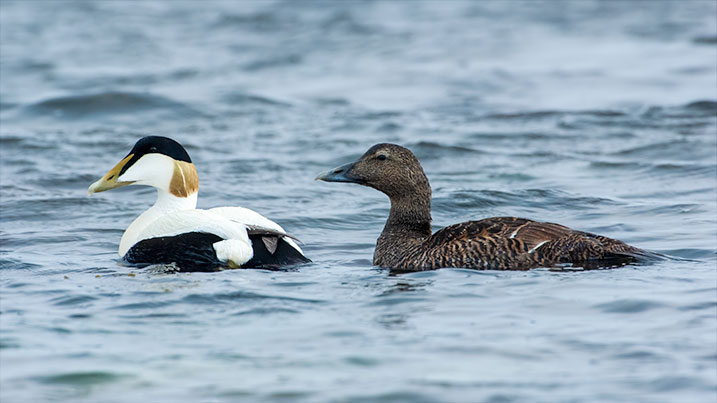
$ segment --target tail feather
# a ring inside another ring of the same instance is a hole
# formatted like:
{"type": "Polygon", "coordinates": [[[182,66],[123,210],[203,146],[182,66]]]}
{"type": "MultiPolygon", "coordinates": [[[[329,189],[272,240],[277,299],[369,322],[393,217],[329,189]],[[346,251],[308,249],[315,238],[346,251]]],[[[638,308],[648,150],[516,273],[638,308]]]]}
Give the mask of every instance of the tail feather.
{"type": "Polygon", "coordinates": [[[288,243],[286,238],[282,237],[274,237],[279,241],[275,243],[264,240],[269,236],[262,233],[260,234],[251,234],[249,237],[252,243],[254,254],[251,260],[242,265],[242,268],[255,268],[276,269],[282,266],[292,265],[312,262],[307,258],[298,250],[288,243]]]}

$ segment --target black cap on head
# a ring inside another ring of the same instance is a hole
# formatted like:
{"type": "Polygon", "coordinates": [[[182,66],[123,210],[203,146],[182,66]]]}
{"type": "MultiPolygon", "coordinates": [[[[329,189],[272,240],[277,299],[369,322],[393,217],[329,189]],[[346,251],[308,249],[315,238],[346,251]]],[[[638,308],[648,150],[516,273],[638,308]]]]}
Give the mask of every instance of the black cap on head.
{"type": "Polygon", "coordinates": [[[191,160],[188,154],[181,144],[170,138],[159,136],[146,136],[137,141],[137,142],[128,154],[134,154],[135,157],[139,158],[145,154],[154,153],[164,154],[176,160],[191,163],[191,160]]]}

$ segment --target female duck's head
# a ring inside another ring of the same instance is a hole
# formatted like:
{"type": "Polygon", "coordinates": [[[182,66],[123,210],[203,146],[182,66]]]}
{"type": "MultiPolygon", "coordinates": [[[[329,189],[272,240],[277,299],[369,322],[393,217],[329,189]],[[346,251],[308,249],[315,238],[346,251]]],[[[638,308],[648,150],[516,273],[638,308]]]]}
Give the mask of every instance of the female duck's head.
{"type": "Polygon", "coordinates": [[[355,183],[371,187],[382,192],[394,200],[402,199],[406,196],[421,196],[430,198],[430,185],[418,160],[409,149],[393,144],[384,143],[374,145],[360,157],[357,161],[340,166],[320,174],[316,179],[329,182],[340,182],[355,183]]]}
{"type": "Polygon", "coordinates": [[[88,190],[89,194],[96,193],[132,184],[151,186],[180,198],[187,197],[197,193],[198,189],[198,176],[195,168],[185,149],[177,142],[167,137],[155,136],[148,136],[139,140],[125,158],[118,163],[100,179],[91,185],[88,190]]]}

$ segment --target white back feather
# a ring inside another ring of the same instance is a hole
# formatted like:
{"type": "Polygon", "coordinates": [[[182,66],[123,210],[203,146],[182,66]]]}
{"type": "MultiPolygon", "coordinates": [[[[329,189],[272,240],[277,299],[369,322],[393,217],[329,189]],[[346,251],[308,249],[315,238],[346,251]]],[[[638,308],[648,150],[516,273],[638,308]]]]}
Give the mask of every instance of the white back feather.
{"type": "MultiPolygon", "coordinates": [[[[273,221],[250,209],[239,207],[218,207],[207,210],[208,211],[221,216],[229,220],[251,226],[261,227],[278,231],[286,232],[280,225],[273,221]]],[[[298,251],[303,254],[302,250],[294,240],[285,237],[282,239],[298,251]]]]}

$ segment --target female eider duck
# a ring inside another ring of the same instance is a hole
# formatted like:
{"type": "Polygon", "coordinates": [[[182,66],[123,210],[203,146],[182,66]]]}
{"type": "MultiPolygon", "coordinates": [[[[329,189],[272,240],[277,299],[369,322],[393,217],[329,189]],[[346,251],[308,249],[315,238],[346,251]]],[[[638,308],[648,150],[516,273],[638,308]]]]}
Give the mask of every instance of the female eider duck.
{"type": "Polygon", "coordinates": [[[631,246],[618,240],[571,229],[561,225],[513,217],[498,217],[466,222],[445,227],[432,235],[431,226],[431,187],[418,160],[410,150],[394,144],[376,144],[356,161],[322,173],[315,179],[324,181],[356,183],[379,190],[390,198],[390,214],[376,245],[373,263],[378,266],[399,271],[419,271],[453,267],[479,269],[520,270],[569,264],[586,268],[607,267],[626,264],[650,253],[631,246]]]}
{"type": "Polygon", "coordinates": [[[88,195],[132,184],[151,186],[158,190],[156,203],[132,222],[122,236],[119,247],[119,255],[126,262],[139,265],[158,264],[175,264],[183,271],[216,270],[223,267],[234,268],[274,267],[309,262],[300,248],[278,224],[249,209],[238,207],[220,207],[207,210],[196,209],[198,190],[198,176],[195,168],[185,149],[177,142],[169,138],[157,136],[148,136],[139,140],[128,154],[105,175],[89,187],[88,195]]]}

